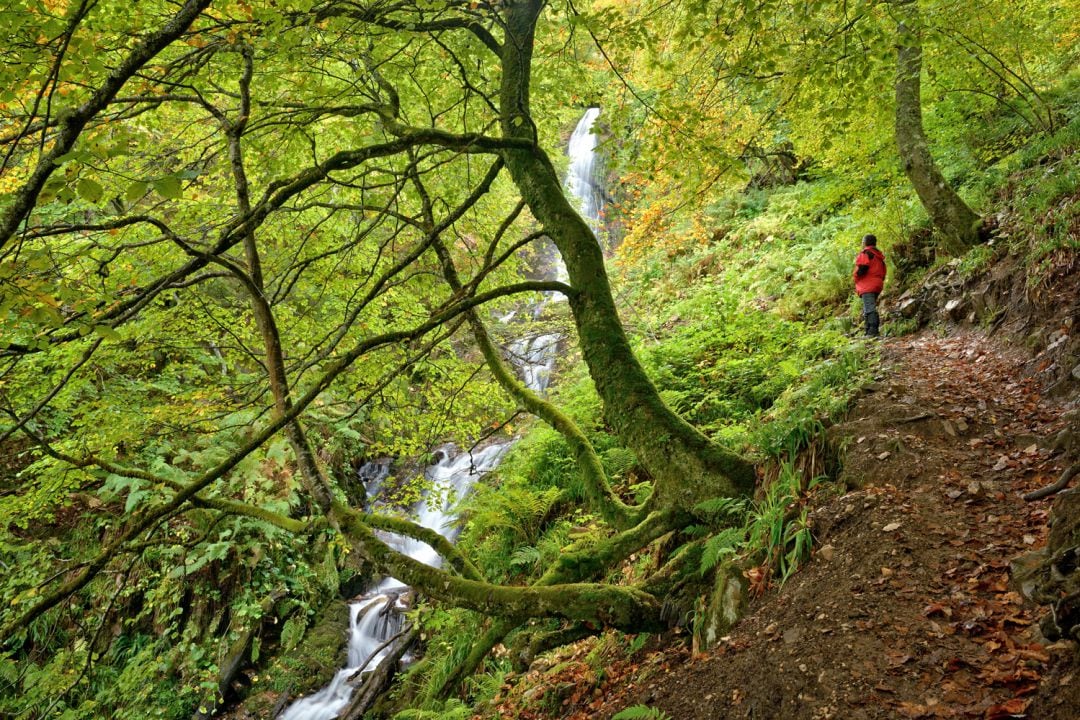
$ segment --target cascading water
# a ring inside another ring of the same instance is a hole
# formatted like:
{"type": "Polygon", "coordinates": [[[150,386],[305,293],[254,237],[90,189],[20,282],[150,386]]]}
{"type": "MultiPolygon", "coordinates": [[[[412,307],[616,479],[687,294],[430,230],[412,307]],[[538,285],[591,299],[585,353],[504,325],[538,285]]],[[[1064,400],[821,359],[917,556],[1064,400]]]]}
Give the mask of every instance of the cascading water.
{"type": "MultiPolygon", "coordinates": [[[[393,578],[385,578],[351,605],[347,663],[323,689],[294,703],[279,717],[283,720],[331,720],[347,707],[354,689],[351,681],[358,673],[374,671],[388,651],[388,641],[401,631],[406,585],[393,578]]],[[[453,508],[457,499],[465,495],[477,479],[495,468],[513,441],[508,440],[488,445],[474,452],[455,453],[452,446],[440,447],[441,460],[425,470],[431,488],[414,509],[414,521],[452,540],[456,538],[453,508]]],[[[601,187],[596,178],[595,138],[590,131],[600,111],[590,107],[578,123],[569,145],[570,169],[565,185],[567,193],[580,201],[582,214],[596,233],[600,231],[600,215],[603,204],[601,187]]],[[[554,366],[560,335],[542,334],[517,340],[506,350],[528,388],[540,393],[546,392],[554,366]]],[[[426,543],[395,535],[379,533],[394,549],[435,568],[441,564],[441,557],[426,543]]],[[[366,463],[358,472],[367,492],[369,507],[378,505],[378,494],[389,472],[389,459],[366,463]]],[[[545,298],[533,309],[532,316],[538,317],[549,298],[545,298]]],[[[565,279],[565,268],[557,258],[556,270],[558,278],[565,279]]],[[[501,320],[508,323],[514,317],[512,313],[501,320]]]]}
{"type": "Polygon", "coordinates": [[[602,163],[595,151],[597,144],[597,136],[591,132],[600,112],[598,106],[588,109],[577,125],[569,141],[568,153],[570,164],[565,184],[566,192],[580,202],[580,211],[598,238],[602,231],[602,215],[605,203],[603,190],[602,163]]]}

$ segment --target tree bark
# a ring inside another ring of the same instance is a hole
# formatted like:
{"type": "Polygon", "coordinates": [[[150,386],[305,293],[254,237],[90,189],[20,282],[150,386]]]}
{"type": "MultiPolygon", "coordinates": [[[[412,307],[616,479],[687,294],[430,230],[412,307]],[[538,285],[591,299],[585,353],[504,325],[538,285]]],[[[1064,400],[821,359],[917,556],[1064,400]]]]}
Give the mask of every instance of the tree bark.
{"type": "MultiPolygon", "coordinates": [[[[265,363],[277,418],[286,415],[292,407],[288,379],[279,332],[270,304],[265,295],[263,276],[255,231],[252,227],[245,232],[242,239],[248,268],[248,278],[239,278],[250,296],[254,318],[263,341],[265,363]]],[[[241,48],[243,68],[239,82],[240,94],[239,116],[235,122],[228,122],[222,113],[221,119],[226,128],[229,156],[238,208],[242,216],[251,214],[250,190],[244,163],[241,141],[251,113],[250,86],[253,73],[253,61],[250,49],[241,48]]],[[[305,485],[324,515],[330,514],[332,492],[327,481],[317,463],[314,452],[298,417],[286,425],[286,434],[305,485]]]]}
{"type": "Polygon", "coordinates": [[[347,706],[339,715],[340,720],[360,720],[375,704],[382,694],[389,689],[395,676],[398,672],[401,659],[420,635],[419,627],[413,626],[394,642],[390,651],[382,660],[377,667],[366,675],[347,706]]]}
{"type": "Polygon", "coordinates": [[[897,71],[895,83],[895,138],[904,170],[933,224],[944,237],[946,250],[953,254],[961,254],[979,241],[981,218],[959,196],[947,182],[931,155],[922,120],[921,89],[922,50],[919,14],[917,0],[894,0],[894,5],[900,18],[897,31],[897,71]]]}
{"type": "Polygon", "coordinates": [[[510,0],[504,10],[506,40],[503,44],[500,102],[503,137],[534,141],[530,149],[506,148],[502,154],[512,178],[532,212],[555,243],[566,266],[574,293],[569,299],[582,354],[603,403],[605,419],[636,454],[656,481],[652,506],[688,509],[708,497],[742,495],[753,491],[755,476],[753,466],[736,454],[717,445],[667,407],[634,354],[619,319],[606,272],[601,247],[590,228],[564,195],[558,174],[544,151],[535,144],[536,134],[529,107],[531,61],[536,23],[544,3],[540,0],[510,0]]]}
{"type": "Polygon", "coordinates": [[[504,618],[558,617],[589,622],[633,632],[662,629],[661,607],[656,598],[635,588],[627,588],[597,583],[538,584],[526,587],[498,585],[452,575],[397,552],[380,540],[366,524],[362,514],[335,502],[332,513],[343,530],[380,572],[393,576],[433,598],[453,605],[504,618]]]}

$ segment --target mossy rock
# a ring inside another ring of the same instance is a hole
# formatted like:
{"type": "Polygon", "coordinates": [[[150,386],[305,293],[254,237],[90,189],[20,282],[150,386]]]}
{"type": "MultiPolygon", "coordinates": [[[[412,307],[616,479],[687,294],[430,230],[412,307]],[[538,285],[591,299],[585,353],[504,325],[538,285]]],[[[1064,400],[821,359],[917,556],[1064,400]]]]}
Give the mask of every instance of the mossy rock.
{"type": "Polygon", "coordinates": [[[715,583],[709,596],[701,598],[695,618],[693,642],[695,651],[705,651],[712,647],[732,628],[745,612],[748,586],[740,567],[732,563],[725,563],[717,569],[715,583]]]}
{"type": "Polygon", "coordinates": [[[295,649],[278,655],[267,669],[258,673],[249,693],[238,712],[245,713],[235,717],[270,717],[271,710],[283,693],[287,692],[291,700],[318,690],[329,682],[346,661],[349,620],[349,606],[345,601],[336,599],[324,606],[295,649]]]}

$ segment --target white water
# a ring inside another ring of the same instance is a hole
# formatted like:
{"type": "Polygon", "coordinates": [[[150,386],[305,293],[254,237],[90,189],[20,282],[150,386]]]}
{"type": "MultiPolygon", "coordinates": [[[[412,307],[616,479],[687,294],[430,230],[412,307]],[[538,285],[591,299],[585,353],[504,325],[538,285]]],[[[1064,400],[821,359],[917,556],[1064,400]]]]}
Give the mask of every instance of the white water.
{"type": "Polygon", "coordinates": [[[600,164],[595,151],[598,139],[592,132],[593,126],[600,113],[600,109],[595,107],[587,110],[576,127],[570,139],[568,149],[570,165],[565,185],[568,194],[578,200],[581,214],[586,220],[598,238],[602,230],[602,213],[604,208],[603,181],[599,176],[600,164]]]}
{"type": "MultiPolygon", "coordinates": [[[[395,578],[385,578],[350,607],[350,621],[347,666],[338,671],[331,683],[321,690],[295,702],[280,716],[281,720],[332,720],[347,706],[354,688],[349,681],[358,671],[369,672],[378,667],[389,648],[378,649],[401,630],[406,586],[395,578]]],[[[414,519],[418,524],[438,532],[451,541],[456,538],[454,504],[466,494],[477,479],[495,468],[513,441],[505,440],[473,452],[455,453],[453,446],[445,446],[436,451],[443,457],[424,472],[432,487],[414,509],[414,519]]],[[[571,164],[565,187],[568,193],[580,201],[582,214],[595,232],[599,232],[602,197],[594,177],[596,137],[589,132],[599,113],[599,108],[589,108],[578,124],[568,145],[571,164]]],[[[538,393],[546,392],[555,363],[560,336],[555,333],[517,339],[507,350],[510,359],[520,373],[526,386],[538,393]]],[[[396,550],[433,567],[441,566],[441,557],[426,543],[388,533],[380,533],[381,537],[396,550]]],[[[389,472],[389,460],[366,463],[358,472],[367,492],[369,506],[379,506],[379,492],[389,472]]],[[[557,278],[566,279],[566,268],[556,254],[557,278]]],[[[544,298],[532,311],[537,317],[550,298],[544,298]]],[[[515,313],[509,313],[501,322],[509,323],[515,313]]]]}

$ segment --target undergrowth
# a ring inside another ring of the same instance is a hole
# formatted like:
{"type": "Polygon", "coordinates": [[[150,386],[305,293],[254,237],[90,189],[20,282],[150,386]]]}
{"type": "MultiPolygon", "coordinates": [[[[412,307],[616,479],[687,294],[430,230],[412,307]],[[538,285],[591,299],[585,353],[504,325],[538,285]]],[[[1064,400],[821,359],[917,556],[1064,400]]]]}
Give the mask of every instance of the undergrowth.
{"type": "MultiPolygon", "coordinates": [[[[753,499],[718,498],[704,503],[663,560],[681,556],[688,573],[705,578],[726,562],[746,570],[754,592],[789,579],[810,555],[813,540],[806,516],[814,495],[835,490],[816,466],[799,461],[815,451],[825,427],[843,414],[878,362],[877,348],[857,337],[860,321],[851,290],[851,265],[862,233],[875,232],[887,254],[897,248],[885,293],[896,293],[944,259],[934,249],[929,221],[894,163],[884,162],[858,175],[820,171],[793,185],[728,194],[682,217],[673,202],[665,205],[663,243],[628,234],[626,247],[616,256],[614,284],[622,315],[639,355],[668,404],[713,438],[755,459],[768,477],[753,499]]],[[[565,441],[551,429],[534,425],[494,476],[494,484],[467,500],[462,544],[488,576],[503,582],[528,583],[570,543],[605,533],[596,518],[581,510],[584,493],[565,441]]],[[[942,155],[943,170],[987,216],[1006,204],[1017,226],[1029,229],[1023,252],[1033,268],[1061,251],[1077,249],[1080,125],[1080,105],[1063,94],[1056,99],[1066,121],[1051,135],[1038,135],[1006,112],[991,117],[984,143],[942,155]]],[[[639,502],[649,490],[649,477],[606,428],[595,392],[581,370],[565,371],[553,398],[580,423],[601,454],[616,491],[628,502],[639,502]]],[[[958,263],[961,274],[977,275],[1015,246],[1001,240],[974,248],[958,263]]],[[[492,698],[510,664],[496,656],[471,688],[470,703],[492,698]]],[[[623,582],[641,577],[659,558],[655,549],[641,553],[605,579],[623,582]]],[[[660,717],[654,709],[640,706],[623,711],[622,717],[660,717]]],[[[452,642],[441,651],[439,663],[452,663],[459,650],[452,642]]],[[[459,640],[478,628],[465,621],[455,633],[459,640]]],[[[894,323],[887,334],[910,332],[913,327],[894,323]]],[[[458,706],[445,706],[446,717],[455,717],[458,706]]],[[[967,140],[961,132],[949,141],[967,140]]]]}

